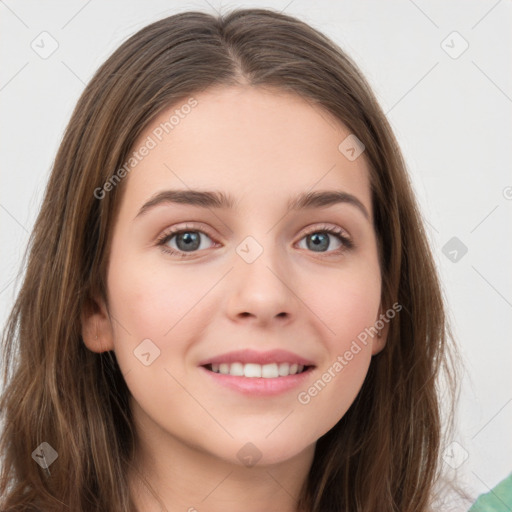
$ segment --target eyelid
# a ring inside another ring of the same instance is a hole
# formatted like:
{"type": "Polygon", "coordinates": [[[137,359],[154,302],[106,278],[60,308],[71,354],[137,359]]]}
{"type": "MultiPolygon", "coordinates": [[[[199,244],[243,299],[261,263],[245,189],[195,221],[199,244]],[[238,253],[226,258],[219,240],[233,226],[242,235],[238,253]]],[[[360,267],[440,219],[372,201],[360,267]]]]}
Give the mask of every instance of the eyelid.
{"type": "Polygon", "coordinates": [[[335,231],[341,234],[346,235],[346,238],[351,238],[351,237],[347,230],[335,224],[323,223],[317,223],[304,228],[303,232],[301,232],[301,238],[306,235],[316,232],[329,231],[335,231]]]}
{"type": "Polygon", "coordinates": [[[204,234],[214,241],[216,241],[214,236],[209,232],[208,228],[206,228],[204,224],[200,223],[196,224],[186,223],[183,225],[175,225],[164,230],[157,238],[157,242],[161,242],[167,238],[171,237],[173,235],[188,231],[196,231],[204,234]]]}
{"type": "MultiPolygon", "coordinates": [[[[356,248],[356,245],[352,237],[347,230],[335,224],[323,223],[322,223],[309,226],[302,232],[299,238],[299,242],[311,234],[319,232],[325,232],[331,235],[336,236],[342,241],[343,248],[323,253],[322,252],[316,253],[325,257],[336,256],[347,250],[351,250],[356,248]]],[[[313,255],[314,251],[312,251],[313,255]]]]}
{"type": "MultiPolygon", "coordinates": [[[[326,232],[331,235],[338,236],[342,243],[343,248],[330,251],[316,253],[325,257],[340,255],[344,251],[355,248],[355,245],[349,233],[338,225],[325,223],[319,223],[308,226],[302,230],[296,244],[303,240],[308,235],[319,232],[326,232]]],[[[211,235],[203,223],[186,223],[183,225],[178,224],[165,230],[157,237],[157,244],[165,252],[182,257],[188,257],[203,251],[192,251],[188,253],[165,247],[167,240],[178,234],[188,231],[195,231],[206,235],[216,244],[220,243],[211,235]]],[[[309,251],[314,254],[314,251],[309,251]]]]}

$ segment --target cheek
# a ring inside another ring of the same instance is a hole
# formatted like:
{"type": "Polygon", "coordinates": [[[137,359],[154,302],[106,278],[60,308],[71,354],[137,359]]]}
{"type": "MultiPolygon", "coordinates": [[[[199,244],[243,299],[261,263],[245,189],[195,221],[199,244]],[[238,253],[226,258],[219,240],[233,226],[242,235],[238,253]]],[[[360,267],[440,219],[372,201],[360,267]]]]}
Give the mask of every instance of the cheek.
{"type": "Polygon", "coordinates": [[[363,265],[349,266],[338,273],[331,273],[323,277],[317,276],[307,288],[307,303],[310,308],[318,317],[324,326],[325,338],[329,352],[347,350],[354,339],[368,328],[374,325],[378,318],[381,295],[380,273],[378,267],[370,264],[363,265]]]}
{"type": "Polygon", "coordinates": [[[168,265],[150,265],[138,259],[122,258],[113,258],[108,277],[110,308],[114,321],[112,322],[116,357],[128,387],[136,402],[142,405],[145,412],[155,419],[172,406],[186,410],[194,405],[182,399],[182,391],[178,382],[184,381],[185,375],[183,364],[189,347],[201,329],[197,319],[201,299],[211,285],[206,286],[204,276],[184,271],[182,266],[171,270],[168,265]]]}
{"type": "MultiPolygon", "coordinates": [[[[149,373],[157,375],[158,370],[166,368],[175,370],[178,362],[184,360],[189,345],[201,328],[198,322],[198,313],[203,305],[201,300],[211,286],[208,279],[198,273],[187,272],[179,265],[174,270],[164,265],[150,265],[135,258],[113,258],[108,277],[110,308],[113,318],[113,329],[115,353],[123,373],[131,372],[130,379],[135,378],[141,371],[147,377],[149,373]],[[145,367],[136,359],[137,355],[145,346],[157,356],[149,367],[145,367]]],[[[207,321],[208,315],[201,316],[207,321]]]]}
{"type": "MultiPolygon", "coordinates": [[[[180,268],[172,269],[165,265],[161,266],[149,265],[144,261],[126,259],[118,264],[113,263],[110,270],[108,282],[110,298],[113,313],[133,336],[140,337],[153,337],[161,339],[181,321],[205,293],[205,279],[196,273],[187,272],[180,268]]],[[[122,335],[118,328],[118,335],[122,335]]]]}
{"type": "Polygon", "coordinates": [[[300,390],[297,396],[298,408],[297,418],[300,414],[303,431],[311,435],[313,439],[318,439],[332,428],[342,419],[353,403],[366,377],[371,360],[371,349],[362,345],[358,347],[353,346],[346,351],[340,351],[318,370],[316,379],[312,380],[308,388],[300,390]]]}
{"type": "Polygon", "coordinates": [[[376,265],[353,266],[323,279],[317,277],[314,281],[315,285],[309,287],[307,304],[318,317],[318,326],[322,326],[324,347],[326,356],[318,370],[316,379],[308,388],[300,390],[296,400],[304,410],[304,417],[309,426],[318,436],[322,435],[339,421],[353,403],[365,379],[371,360],[372,337],[368,333],[368,328],[373,327],[378,317],[381,290],[380,281],[380,273],[376,265]],[[322,423],[316,420],[321,417],[322,423]]]}

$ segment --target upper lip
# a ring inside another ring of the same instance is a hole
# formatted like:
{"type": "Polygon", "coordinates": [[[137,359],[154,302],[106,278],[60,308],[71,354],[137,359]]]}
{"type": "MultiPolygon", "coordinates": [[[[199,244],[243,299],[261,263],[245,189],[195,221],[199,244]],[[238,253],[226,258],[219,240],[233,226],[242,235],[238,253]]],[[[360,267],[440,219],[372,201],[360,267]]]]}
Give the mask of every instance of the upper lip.
{"type": "Polygon", "coordinates": [[[244,350],[234,351],[205,359],[199,363],[199,366],[204,366],[210,364],[232,363],[239,362],[243,364],[253,363],[262,365],[274,363],[286,363],[297,364],[307,366],[314,366],[313,362],[303,357],[288,351],[279,349],[269,351],[261,352],[255,350],[248,349],[244,350]]]}

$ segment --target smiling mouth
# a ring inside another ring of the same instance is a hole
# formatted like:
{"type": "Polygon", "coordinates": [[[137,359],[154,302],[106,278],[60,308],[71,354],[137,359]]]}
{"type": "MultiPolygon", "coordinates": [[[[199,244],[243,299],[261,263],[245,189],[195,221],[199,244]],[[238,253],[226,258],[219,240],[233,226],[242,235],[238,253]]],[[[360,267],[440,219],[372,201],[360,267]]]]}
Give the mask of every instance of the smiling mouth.
{"type": "Polygon", "coordinates": [[[238,362],[232,363],[208,364],[202,366],[213,373],[231,376],[254,378],[260,378],[267,379],[283,377],[300,374],[311,370],[315,366],[307,366],[294,363],[273,363],[262,365],[254,363],[247,363],[245,364],[238,362]]]}

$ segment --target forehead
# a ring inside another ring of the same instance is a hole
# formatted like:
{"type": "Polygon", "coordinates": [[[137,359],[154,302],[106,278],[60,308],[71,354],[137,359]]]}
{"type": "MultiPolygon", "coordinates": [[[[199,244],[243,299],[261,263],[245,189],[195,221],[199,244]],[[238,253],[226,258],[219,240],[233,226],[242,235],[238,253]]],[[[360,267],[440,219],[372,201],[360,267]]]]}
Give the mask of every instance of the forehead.
{"type": "Polygon", "coordinates": [[[319,106],[297,95],[281,91],[245,86],[226,87],[222,86],[192,95],[169,107],[158,115],[142,133],[132,148],[136,152],[144,146],[151,147],[127,178],[127,200],[137,203],[156,192],[170,188],[190,189],[220,189],[238,198],[243,197],[257,205],[266,204],[271,200],[284,200],[297,193],[319,189],[340,189],[358,196],[371,213],[368,166],[363,154],[351,162],[338,147],[351,133],[346,126],[319,106]]]}

